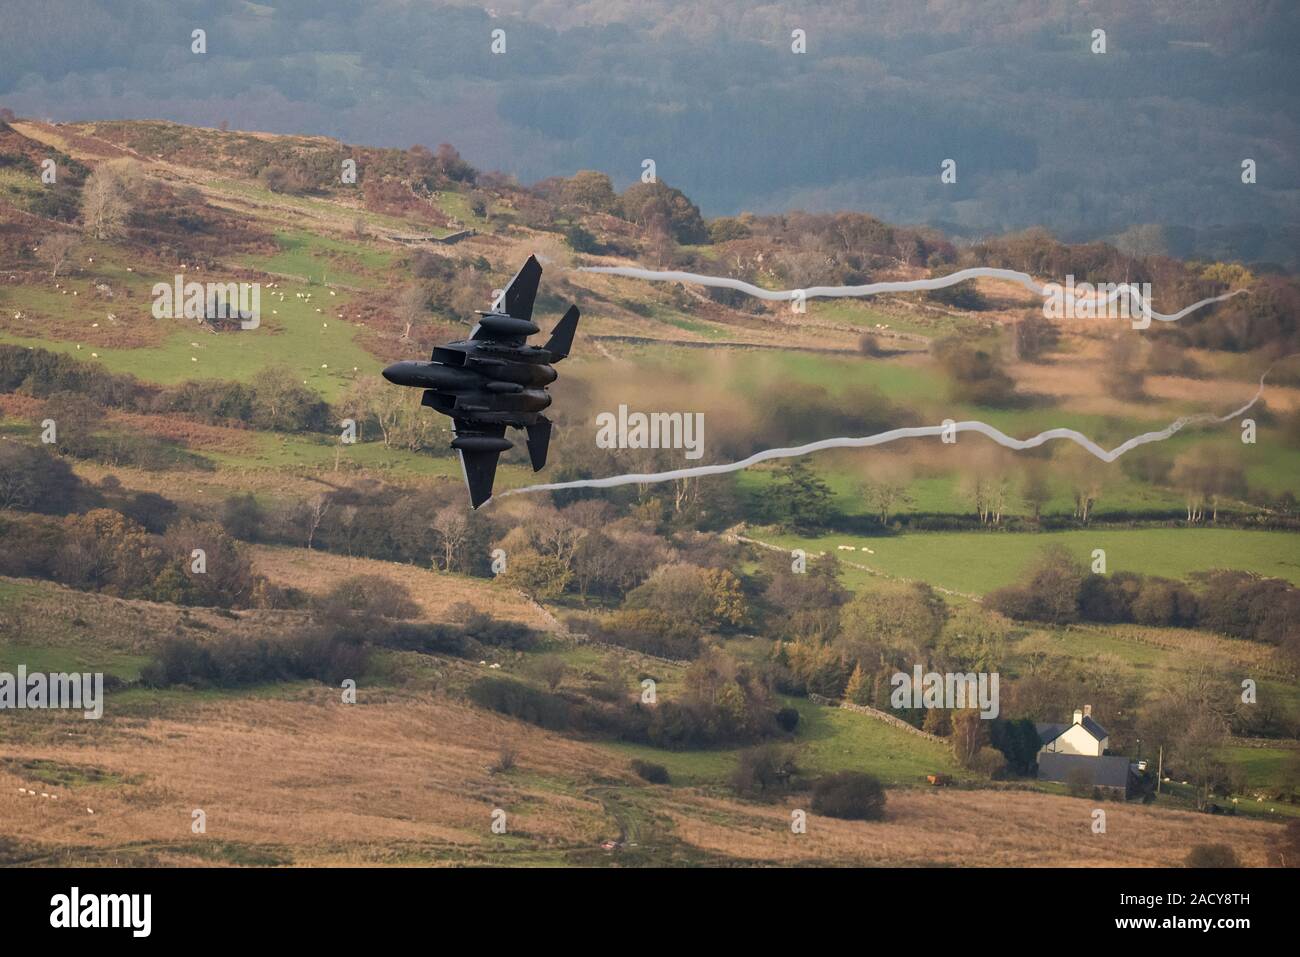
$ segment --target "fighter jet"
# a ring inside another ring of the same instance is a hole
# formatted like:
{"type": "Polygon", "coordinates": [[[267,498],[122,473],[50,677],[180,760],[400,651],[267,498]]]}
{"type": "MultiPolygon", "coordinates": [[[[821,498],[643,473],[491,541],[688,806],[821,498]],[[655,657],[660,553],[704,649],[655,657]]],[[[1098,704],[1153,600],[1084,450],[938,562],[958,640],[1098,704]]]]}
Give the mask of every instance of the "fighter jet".
{"type": "Polygon", "coordinates": [[[482,312],[468,339],[434,347],[430,361],[400,361],[385,368],[382,375],[391,383],[424,389],[422,404],[452,418],[454,435],[451,445],[459,453],[472,508],[476,509],[491,497],[499,455],[514,444],[504,437],[507,426],[527,431],[526,443],[534,472],[541,470],[546,462],[552,424],[541,412],[552,403],[546,387],[558,377],[552,365],[569,355],[579,316],[577,306],[570,306],[543,347],[528,345],[526,339],[540,330],[531,317],[542,269],[536,258],[531,255],[489,312],[482,312]]]}

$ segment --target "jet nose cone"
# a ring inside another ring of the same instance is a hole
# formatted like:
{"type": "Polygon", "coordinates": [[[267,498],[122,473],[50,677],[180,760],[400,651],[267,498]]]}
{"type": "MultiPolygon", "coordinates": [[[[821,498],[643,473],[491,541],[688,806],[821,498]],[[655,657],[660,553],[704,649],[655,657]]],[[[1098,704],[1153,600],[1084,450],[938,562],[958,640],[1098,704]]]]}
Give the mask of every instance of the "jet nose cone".
{"type": "Polygon", "coordinates": [[[409,362],[402,361],[394,363],[383,369],[382,374],[385,379],[391,383],[401,385],[407,384],[407,374],[409,371],[409,362]]]}

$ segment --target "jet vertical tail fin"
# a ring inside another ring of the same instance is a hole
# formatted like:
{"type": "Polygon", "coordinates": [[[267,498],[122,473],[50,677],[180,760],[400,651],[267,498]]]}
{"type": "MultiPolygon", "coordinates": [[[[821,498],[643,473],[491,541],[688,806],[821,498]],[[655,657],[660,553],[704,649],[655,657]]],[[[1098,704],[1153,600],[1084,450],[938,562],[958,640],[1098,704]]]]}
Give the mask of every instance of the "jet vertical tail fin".
{"type": "Polygon", "coordinates": [[[503,306],[506,314],[514,318],[526,320],[530,319],[542,272],[542,268],[535,257],[531,255],[505,289],[503,306]]]}
{"type": "Polygon", "coordinates": [[[569,356],[580,314],[576,306],[571,306],[557,324],[544,348],[552,354],[554,362],[569,356]]]}
{"type": "Polygon", "coordinates": [[[550,420],[542,417],[538,423],[527,426],[527,446],[532,466],[535,472],[539,471],[545,466],[547,457],[552,427],[550,420]]]}

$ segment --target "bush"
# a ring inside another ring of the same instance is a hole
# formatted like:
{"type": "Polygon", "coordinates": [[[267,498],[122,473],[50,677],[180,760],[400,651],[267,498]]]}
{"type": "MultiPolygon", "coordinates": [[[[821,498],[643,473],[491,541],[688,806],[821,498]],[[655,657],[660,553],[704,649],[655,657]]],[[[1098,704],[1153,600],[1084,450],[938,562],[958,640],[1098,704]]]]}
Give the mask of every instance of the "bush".
{"type": "Polygon", "coordinates": [[[482,678],[469,688],[468,695],[472,702],[482,707],[552,730],[562,730],[568,727],[570,720],[569,707],[563,699],[507,678],[499,677],[482,678]]]}
{"type": "Polygon", "coordinates": [[[1226,844],[1197,844],[1190,850],[1185,860],[1185,866],[1189,868],[1237,868],[1242,866],[1237,854],[1231,846],[1226,844]]]}
{"type": "Polygon", "coordinates": [[[989,746],[983,746],[978,750],[973,759],[971,766],[975,771],[991,778],[998,778],[1005,772],[1008,763],[1006,758],[999,749],[989,746]]]}
{"type": "Polygon", "coordinates": [[[186,636],[173,639],[164,645],[155,659],[141,670],[142,681],[151,688],[184,685],[201,688],[233,688],[269,682],[312,679],[334,684],[348,677],[355,678],[364,672],[369,653],[363,645],[327,631],[308,630],[277,639],[232,637],[203,641],[186,636]]]}
{"type": "Polygon", "coordinates": [[[635,758],[631,763],[632,770],[645,781],[655,784],[668,784],[670,780],[669,772],[664,766],[635,758]]]}
{"type": "Polygon", "coordinates": [[[513,769],[517,763],[517,753],[514,748],[507,745],[502,747],[499,752],[497,760],[490,770],[493,774],[505,773],[513,769]]]}
{"type": "Polygon", "coordinates": [[[771,795],[786,790],[792,778],[798,771],[794,761],[794,753],[791,749],[777,745],[766,744],[744,750],[740,753],[736,768],[731,777],[731,785],[739,794],[752,797],[771,795]]]}
{"type": "Polygon", "coordinates": [[[781,730],[787,733],[793,733],[797,727],[800,719],[800,714],[796,709],[789,707],[778,709],[775,716],[776,721],[781,730]]]}
{"type": "Polygon", "coordinates": [[[327,618],[342,620],[353,618],[359,621],[370,622],[375,618],[412,619],[419,615],[420,610],[405,586],[381,575],[361,574],[340,581],[317,602],[320,612],[327,618]]]}
{"type": "Polygon", "coordinates": [[[814,812],[825,816],[849,820],[879,820],[883,818],[886,801],[886,792],[880,781],[872,775],[853,771],[844,771],[821,778],[813,788],[812,808],[814,812]]]}

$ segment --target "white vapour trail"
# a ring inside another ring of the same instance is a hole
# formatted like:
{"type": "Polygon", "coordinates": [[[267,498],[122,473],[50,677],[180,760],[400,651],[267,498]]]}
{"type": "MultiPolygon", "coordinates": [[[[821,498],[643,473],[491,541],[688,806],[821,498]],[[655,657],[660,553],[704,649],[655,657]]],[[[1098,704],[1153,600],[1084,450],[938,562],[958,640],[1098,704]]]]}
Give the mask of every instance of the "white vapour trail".
{"type": "Polygon", "coordinates": [[[1108,451],[1082,433],[1068,428],[1050,429],[1024,440],[1011,437],[992,426],[978,420],[957,422],[947,425],[900,428],[864,437],[843,437],[821,440],[795,447],[764,450],[737,462],[684,468],[655,473],[624,474],[603,478],[534,485],[500,492],[499,496],[583,488],[607,488],[633,484],[648,484],[735,472],[767,460],[798,457],[833,448],[859,448],[880,445],[906,438],[940,436],[945,433],[976,432],[985,435],[1002,446],[1016,450],[1035,448],[1052,439],[1066,439],[1074,442],[1102,461],[1110,463],[1135,447],[1168,439],[1189,424],[1219,424],[1238,418],[1251,409],[1262,397],[1266,378],[1274,366],[1270,366],[1260,377],[1258,389],[1252,398],[1239,408],[1222,416],[1207,412],[1181,417],[1162,429],[1137,435],[1108,451]]]}
{"type": "MultiPolygon", "coordinates": [[[[738,279],[675,271],[656,271],[633,267],[579,267],[581,271],[657,281],[675,281],[736,290],[767,301],[793,301],[801,296],[808,298],[864,297],[878,294],[935,290],[980,277],[1006,280],[1018,283],[1038,295],[1049,296],[1052,290],[1035,281],[1030,275],[1018,271],[988,267],[967,268],[942,277],[907,281],[887,281],[855,286],[814,286],[803,289],[781,290],[768,290],[738,279]]],[[[1207,305],[1223,301],[1247,290],[1238,290],[1198,301],[1172,314],[1165,314],[1154,310],[1135,284],[1121,283],[1098,299],[1077,299],[1073,302],[1110,303],[1125,295],[1134,315],[1147,315],[1164,322],[1175,321],[1207,305]]]]}

